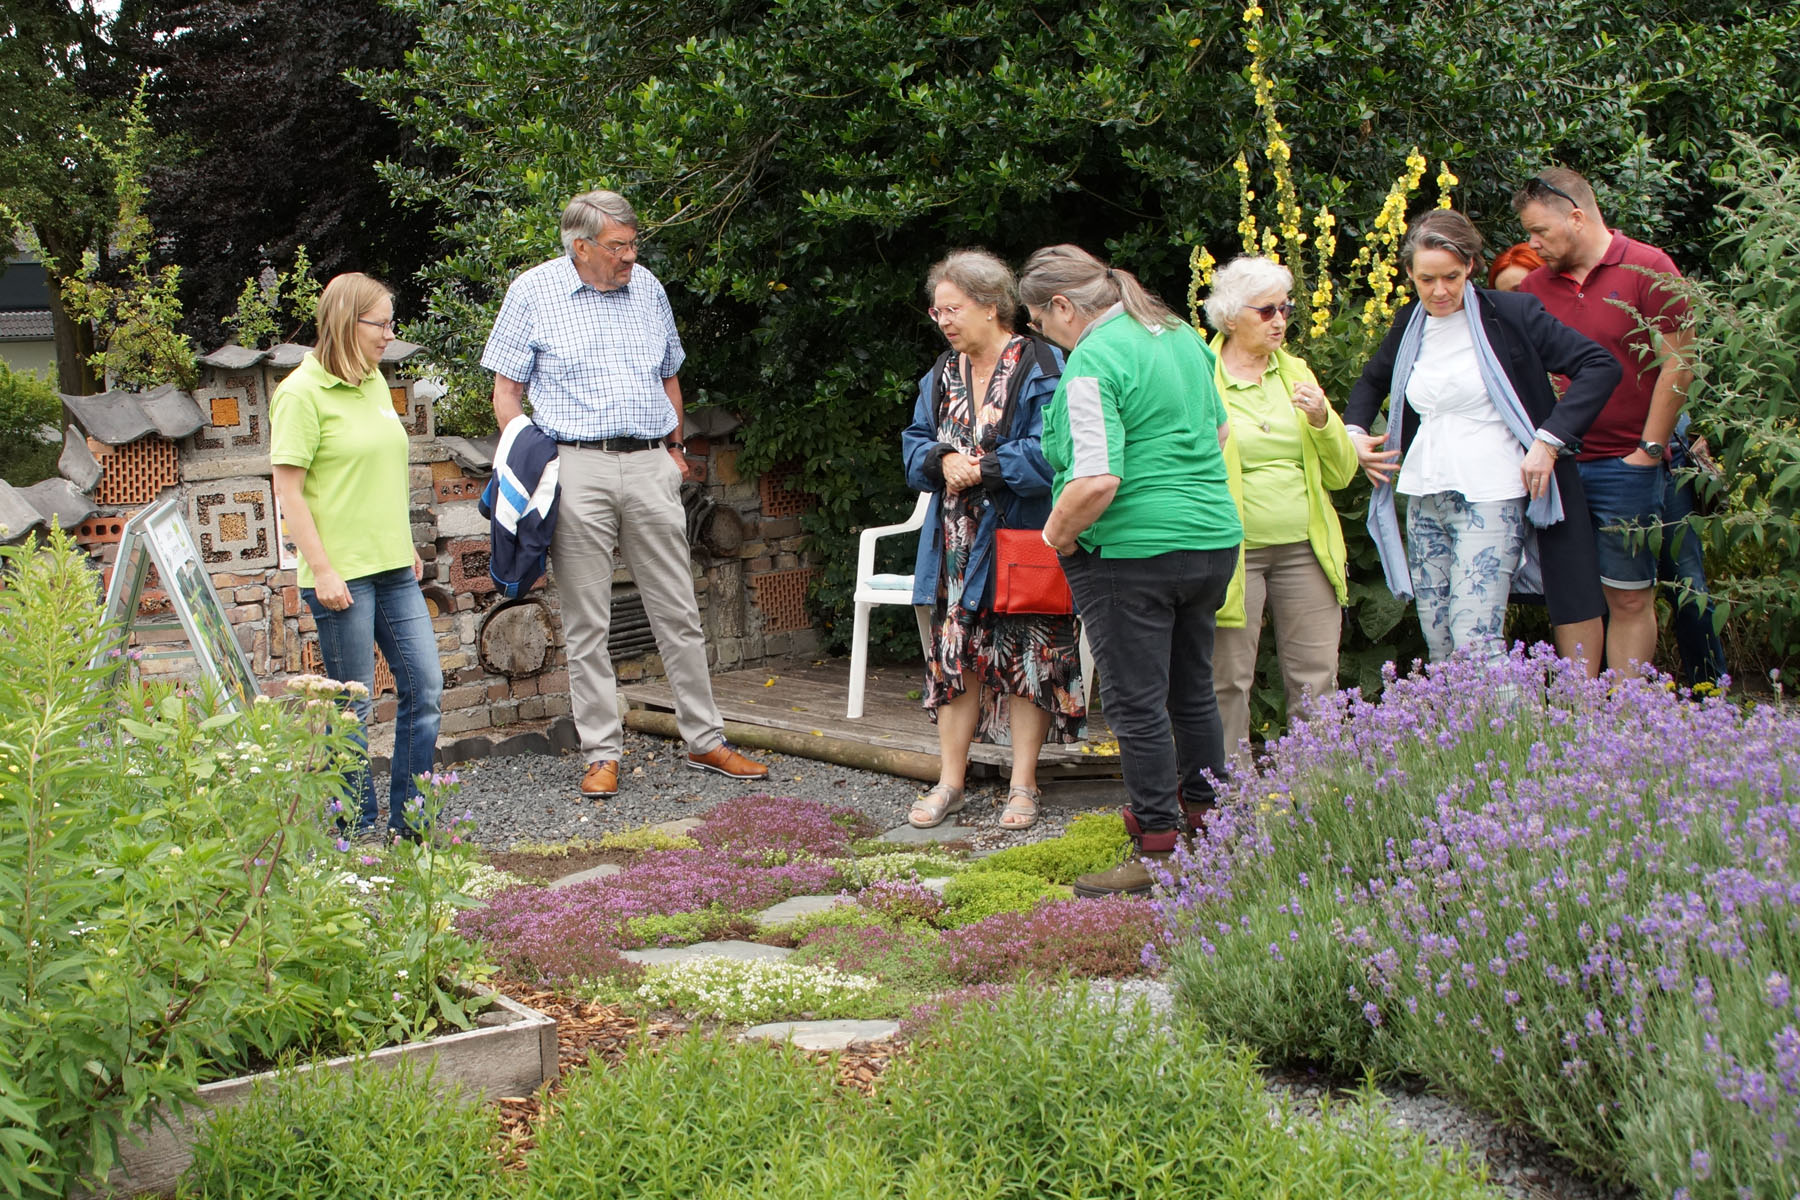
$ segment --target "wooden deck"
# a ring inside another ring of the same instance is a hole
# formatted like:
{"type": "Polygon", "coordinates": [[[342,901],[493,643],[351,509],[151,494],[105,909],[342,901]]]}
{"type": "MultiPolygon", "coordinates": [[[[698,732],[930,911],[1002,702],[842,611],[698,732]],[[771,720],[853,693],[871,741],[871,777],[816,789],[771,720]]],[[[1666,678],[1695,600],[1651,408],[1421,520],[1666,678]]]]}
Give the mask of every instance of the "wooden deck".
{"type": "MultiPolygon", "coordinates": [[[[715,696],[724,720],[936,757],[938,753],[936,730],[916,699],[923,671],[916,666],[870,668],[862,719],[847,719],[849,660],[800,658],[768,661],[755,669],[716,673],[711,677],[715,696]]],[[[1071,746],[1045,745],[1040,754],[1040,771],[1049,777],[1076,778],[1118,775],[1116,748],[1101,712],[1089,715],[1086,742],[1071,746]]],[[[632,708],[673,711],[672,694],[666,680],[621,684],[619,690],[632,708]]],[[[971,748],[971,764],[1002,769],[1010,762],[1010,747],[977,743],[971,748]]]]}

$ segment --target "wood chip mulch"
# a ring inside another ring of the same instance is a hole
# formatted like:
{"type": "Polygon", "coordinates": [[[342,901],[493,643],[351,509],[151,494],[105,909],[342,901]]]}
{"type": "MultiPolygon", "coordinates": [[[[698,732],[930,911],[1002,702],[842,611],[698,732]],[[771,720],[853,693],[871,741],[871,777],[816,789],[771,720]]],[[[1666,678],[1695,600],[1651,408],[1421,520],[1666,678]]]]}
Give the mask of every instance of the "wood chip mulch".
{"type": "MultiPolygon", "coordinates": [[[[557,1020],[559,1077],[531,1096],[501,1097],[496,1102],[501,1113],[502,1163],[508,1169],[523,1169],[525,1155],[535,1147],[535,1130],[545,1114],[545,1103],[564,1090],[573,1072],[585,1069],[593,1062],[609,1067],[620,1066],[634,1042],[644,1035],[653,1045],[688,1031],[689,1024],[678,1019],[653,1019],[646,1024],[614,1007],[601,1005],[502,977],[492,981],[492,985],[511,999],[557,1020]]],[[[884,1072],[900,1051],[890,1044],[860,1046],[840,1052],[809,1052],[807,1057],[820,1065],[836,1063],[835,1081],[838,1086],[873,1096],[884,1072]]]]}

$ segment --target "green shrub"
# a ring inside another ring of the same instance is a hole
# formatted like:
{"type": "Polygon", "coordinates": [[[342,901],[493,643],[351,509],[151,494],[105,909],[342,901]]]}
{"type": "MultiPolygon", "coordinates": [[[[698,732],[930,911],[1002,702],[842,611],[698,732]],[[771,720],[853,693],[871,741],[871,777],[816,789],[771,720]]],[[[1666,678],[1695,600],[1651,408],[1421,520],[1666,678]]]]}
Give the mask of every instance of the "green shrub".
{"type": "Polygon", "coordinates": [[[57,432],[62,424],[62,402],[49,381],[33,373],[15,371],[0,361],[0,478],[17,487],[25,487],[56,475],[61,445],[60,436],[50,443],[42,440],[43,431],[57,432]]]}
{"type": "Polygon", "coordinates": [[[1213,1043],[1194,1025],[1161,1026],[1145,1006],[1090,1003],[1085,988],[1064,993],[1024,987],[994,994],[987,1003],[964,1005],[920,1041],[917,1055],[895,1064],[883,1085],[882,1141],[900,1162],[954,1162],[965,1174],[970,1194],[1006,1198],[1123,1196],[1358,1197],[1479,1197],[1494,1193],[1446,1163],[1416,1135],[1402,1134],[1383,1118],[1372,1096],[1344,1106],[1322,1122],[1290,1115],[1270,1098],[1250,1053],[1213,1043]]]}
{"type": "Polygon", "coordinates": [[[428,1076],[403,1067],[388,1071],[362,1066],[349,1073],[319,1072],[282,1076],[279,1086],[260,1085],[247,1103],[219,1111],[194,1148],[194,1162],[183,1177],[178,1196],[185,1200],[320,1200],[345,1196],[368,1200],[485,1200],[502,1195],[496,1149],[498,1125],[496,1109],[435,1090],[428,1076]]]}
{"type": "Polygon", "coordinates": [[[972,864],[968,869],[973,872],[1008,871],[1023,872],[1057,884],[1071,884],[1078,876],[1114,867],[1122,861],[1131,844],[1121,817],[1115,812],[1081,813],[1071,821],[1066,832],[1060,837],[1008,848],[972,864]]]}
{"type": "MultiPolygon", "coordinates": [[[[101,625],[95,581],[84,555],[56,533],[45,546],[0,549],[13,566],[0,614],[0,921],[0,1193],[64,1194],[76,1174],[108,1170],[119,1138],[161,1103],[183,1103],[200,1083],[283,1055],[356,1049],[466,1021],[438,969],[450,971],[467,945],[433,927],[450,896],[414,871],[386,896],[365,895],[339,881],[324,818],[343,793],[349,735],[320,716],[335,709],[259,699],[247,713],[224,710],[205,697],[111,686],[113,635],[101,625]]],[[[429,847],[408,848],[424,873],[439,852],[429,847]]]]}
{"type": "Polygon", "coordinates": [[[937,920],[946,928],[970,924],[1001,912],[1027,911],[1046,900],[1066,898],[1072,894],[1070,888],[1049,883],[1039,876],[1021,871],[1003,870],[967,871],[946,884],[944,895],[946,910],[937,920]]]}

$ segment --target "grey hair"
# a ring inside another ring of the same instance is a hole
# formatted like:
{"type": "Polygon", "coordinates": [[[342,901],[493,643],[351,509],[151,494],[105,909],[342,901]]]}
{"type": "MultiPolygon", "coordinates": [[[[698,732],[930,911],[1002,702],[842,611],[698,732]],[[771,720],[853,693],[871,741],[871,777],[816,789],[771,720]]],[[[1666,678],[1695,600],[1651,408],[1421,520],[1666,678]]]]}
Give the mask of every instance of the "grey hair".
{"type": "Polygon", "coordinates": [[[1014,329],[1019,302],[1017,281],[1011,269],[999,257],[985,250],[972,248],[955,250],[931,267],[926,280],[926,296],[934,298],[939,283],[948,282],[962,291],[976,304],[995,307],[997,322],[1009,332],[1014,329]]]}
{"type": "Polygon", "coordinates": [[[1474,264],[1480,262],[1484,244],[1482,235],[1464,214],[1449,209],[1433,209],[1415,219],[1409,227],[1400,250],[1400,262],[1410,271],[1417,252],[1422,249],[1447,251],[1466,263],[1474,264]]]}
{"type": "Polygon", "coordinates": [[[1078,246],[1063,244],[1039,249],[1027,260],[1020,277],[1020,294],[1026,304],[1034,307],[1047,305],[1055,295],[1064,295],[1081,315],[1091,318],[1116,303],[1148,329],[1173,328],[1185,324],[1128,271],[1110,267],[1078,246]]]}
{"type": "Polygon", "coordinates": [[[1293,276],[1290,269],[1268,258],[1260,256],[1239,256],[1215,272],[1211,291],[1204,304],[1206,320],[1213,329],[1222,332],[1234,321],[1254,297],[1277,291],[1290,294],[1293,286],[1293,276]]]}
{"type": "Polygon", "coordinates": [[[637,217],[630,203],[620,194],[607,190],[595,190],[572,197],[563,211],[561,219],[561,239],[566,253],[573,254],[573,243],[578,239],[596,241],[608,221],[635,230],[638,224],[637,217]]]}

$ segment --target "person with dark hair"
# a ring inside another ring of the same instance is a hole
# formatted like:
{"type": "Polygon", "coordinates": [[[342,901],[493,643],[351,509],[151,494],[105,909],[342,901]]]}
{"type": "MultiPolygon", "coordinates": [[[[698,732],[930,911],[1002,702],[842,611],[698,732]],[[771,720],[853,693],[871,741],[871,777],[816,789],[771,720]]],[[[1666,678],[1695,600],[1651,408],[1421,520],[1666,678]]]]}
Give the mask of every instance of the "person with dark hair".
{"type": "Polygon", "coordinates": [[[957,250],[932,267],[926,281],[930,316],[950,346],[920,382],[913,421],[902,437],[908,485],[934,493],[919,540],[913,602],[931,607],[932,651],[927,665],[924,702],[938,728],[940,779],[917,800],[908,816],[912,826],[929,829],[963,808],[968,752],[974,738],[1011,744],[1011,786],[999,824],[1009,830],[1026,830],[1038,819],[1037,757],[1047,736],[1062,744],[1080,740],[1084,720],[1077,620],[1073,615],[995,613],[995,533],[1000,529],[1040,530],[1050,509],[1051,474],[1041,449],[1042,416],[1061,376],[1062,354],[1051,345],[1014,330],[1019,303],[1015,278],[1004,262],[984,250],[957,250]]]}
{"type": "Polygon", "coordinates": [[[1058,245],[1034,252],[1021,273],[1020,288],[1035,330],[1070,352],[1061,383],[1044,421],[1043,452],[1054,471],[1054,504],[1042,536],[1059,554],[1098,665],[1107,719],[1117,737],[1129,803],[1123,816],[1137,853],[1119,867],[1078,878],[1074,890],[1081,896],[1148,893],[1153,880],[1142,859],[1167,859],[1184,828],[1193,828],[1215,801],[1214,781],[1225,777],[1225,746],[1212,675],[1215,623],[1237,564],[1242,528],[1230,491],[1223,448],[1230,429],[1215,383],[1215,357],[1198,332],[1175,316],[1127,271],[1113,268],[1073,245],[1058,245]]]}
{"type": "Polygon", "coordinates": [[[1399,598],[1413,597],[1433,661],[1462,650],[1493,657],[1503,653],[1504,618],[1511,591],[1544,595],[1558,652],[1597,673],[1604,605],[1581,479],[1566,451],[1578,444],[1618,378],[1618,366],[1602,348],[1556,321],[1533,296],[1477,289],[1470,280],[1480,264],[1482,237],[1465,216],[1451,210],[1433,210],[1412,222],[1400,254],[1419,298],[1396,313],[1392,328],[1352,389],[1345,419],[1365,471],[1375,488],[1368,516],[1389,587],[1399,598]],[[1406,537],[1401,545],[1394,493],[1408,496],[1406,537]],[[1376,438],[1367,433],[1385,401],[1389,403],[1387,432],[1376,438]],[[1550,385],[1550,371],[1570,377],[1560,403],[1550,385]]]}
{"type": "MultiPolygon", "coordinates": [[[[271,458],[276,491],[300,556],[296,580],[316,626],[325,669],[334,679],[363,684],[363,694],[350,702],[357,719],[357,740],[365,749],[375,681],[375,649],[379,647],[394,676],[397,700],[388,803],[388,829],[391,836],[418,836],[407,812],[418,793],[417,778],[434,768],[443,678],[431,617],[419,585],[424,566],[412,542],[408,433],[397,417],[379,362],[395,335],[393,292],[364,273],[333,277],[322,291],[316,308],[317,345],[277,387],[271,400],[271,458]]],[[[365,766],[348,780],[356,833],[373,833],[380,815],[371,775],[365,766]]]]}
{"type": "Polygon", "coordinates": [[[623,731],[608,643],[613,577],[619,560],[629,567],[664,662],[689,767],[747,781],[766,779],[768,768],[729,747],[711,685],[680,488],[688,470],[682,441],[683,403],[678,372],[686,357],[662,283],[639,260],[638,216],[623,195],[603,190],[576,195],[564,208],[560,225],[564,254],[524,271],[509,287],[482,355],[482,365],[494,373],[493,408],[501,430],[524,415],[523,400],[529,389],[534,424],[556,442],[561,499],[550,551],[565,627],[573,714],[587,766],[577,788],[584,798],[603,801],[619,792],[623,731]]]}
{"type": "MultiPolygon", "coordinates": [[[[1579,173],[1565,168],[1546,168],[1513,196],[1513,207],[1544,265],[1524,278],[1519,289],[1539,299],[1555,317],[1608,350],[1622,372],[1576,456],[1597,529],[1601,575],[1609,613],[1606,634],[1606,665],[1622,670],[1652,659],[1657,638],[1654,590],[1658,572],[1657,553],[1642,535],[1663,523],[1670,481],[1670,451],[1692,374],[1683,355],[1692,339],[1686,302],[1664,281],[1680,276],[1668,254],[1607,228],[1590,185],[1579,173]]],[[[1693,596],[1683,603],[1705,610],[1705,583],[1693,536],[1682,539],[1694,547],[1693,596]]]]}
{"type": "Polygon", "coordinates": [[[1517,243],[1496,255],[1488,270],[1489,287],[1497,291],[1515,291],[1526,276],[1543,265],[1543,260],[1528,243],[1517,243]]]}

